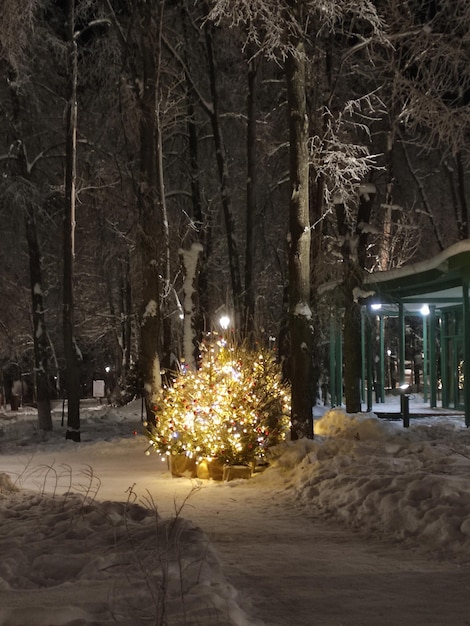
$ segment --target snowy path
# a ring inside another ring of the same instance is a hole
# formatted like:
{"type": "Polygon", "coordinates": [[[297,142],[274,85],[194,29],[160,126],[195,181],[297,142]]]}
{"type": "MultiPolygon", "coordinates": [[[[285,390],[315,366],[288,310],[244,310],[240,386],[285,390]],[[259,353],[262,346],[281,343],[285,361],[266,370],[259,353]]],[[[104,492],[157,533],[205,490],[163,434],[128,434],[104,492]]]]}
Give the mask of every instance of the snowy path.
{"type": "MultiPolygon", "coordinates": [[[[93,473],[101,482],[97,499],[123,501],[127,496],[126,491],[130,486],[142,498],[152,497],[162,515],[170,515],[185,501],[181,515],[201,527],[210,539],[220,557],[226,577],[239,593],[239,603],[256,622],[268,626],[412,626],[441,626],[470,624],[470,567],[430,560],[400,546],[362,538],[348,529],[313,519],[308,510],[295,505],[286,494],[267,487],[259,480],[219,483],[203,481],[185,503],[195,483],[185,478],[171,478],[166,466],[155,456],[145,457],[143,438],[137,436],[124,447],[108,442],[100,443],[100,454],[91,454],[88,446],[72,447],[68,445],[53,454],[39,451],[31,458],[21,454],[8,458],[6,469],[22,474],[23,484],[37,489],[43,479],[39,474],[24,472],[26,461],[33,467],[54,467],[56,471],[65,463],[76,477],[91,462],[93,473]]],[[[54,489],[55,472],[49,472],[47,490],[54,489]]]]}
{"type": "Polygon", "coordinates": [[[194,522],[201,525],[213,542],[223,562],[225,573],[229,580],[252,603],[244,606],[248,613],[264,622],[268,626],[379,626],[440,626],[470,624],[470,568],[448,563],[439,563],[424,559],[402,547],[364,540],[346,529],[309,519],[305,512],[288,505],[284,497],[269,493],[260,493],[254,484],[238,485],[230,492],[227,487],[207,489],[191,498],[189,515],[194,522]]]}
{"type": "MultiPolygon", "coordinates": [[[[195,482],[185,478],[172,478],[165,464],[154,455],[144,456],[147,442],[143,435],[129,436],[134,431],[141,432],[138,407],[126,420],[115,419],[113,411],[85,422],[83,442],[79,446],[65,441],[58,425],[53,440],[38,444],[20,422],[4,433],[0,450],[0,472],[6,472],[21,486],[35,491],[61,494],[70,488],[70,480],[84,492],[90,486],[99,501],[126,501],[131,488],[143,505],[153,500],[163,518],[170,516],[182,505],[181,516],[200,526],[212,543],[220,559],[225,576],[238,592],[237,602],[253,620],[249,624],[242,618],[235,623],[247,626],[470,626],[470,566],[436,560],[415,548],[373,538],[367,539],[348,528],[314,518],[313,502],[303,497],[303,505],[294,502],[295,487],[307,488],[302,469],[292,473],[288,489],[280,476],[270,479],[267,473],[250,480],[225,483],[202,481],[195,482]]],[[[431,520],[437,520],[447,495],[449,477],[467,481],[468,468],[458,465],[467,460],[466,447],[453,465],[439,464],[438,460],[449,461],[447,449],[442,452],[434,445],[428,446],[411,437],[408,454],[391,456],[391,480],[395,478],[396,467],[412,463],[408,479],[413,489],[405,504],[424,516],[420,498],[429,497],[431,520]],[[428,463],[443,485],[441,490],[434,481],[420,494],[417,469],[419,460],[428,463]]],[[[90,603],[83,602],[89,587],[85,579],[80,586],[69,585],[34,590],[0,588],[0,623],[33,626],[29,623],[1,618],[3,606],[23,606],[25,597],[34,593],[47,614],[47,606],[72,606],[75,599],[79,607],[90,608],[90,603]]],[[[349,467],[347,480],[338,488],[345,494],[351,487],[356,498],[371,491],[367,486],[363,493],[359,488],[363,476],[371,476],[369,455],[376,450],[365,443],[353,456],[347,444],[342,453],[348,455],[348,465],[343,465],[339,445],[332,439],[340,473],[349,467]],[[365,453],[368,459],[362,471],[359,464],[365,453]]],[[[459,483],[455,496],[457,504],[436,528],[444,531],[465,525],[465,492],[459,483]]],[[[385,459],[376,453],[373,463],[376,471],[381,467],[382,477],[387,476],[385,459]]],[[[105,608],[94,607],[95,624],[105,624],[105,608]]],[[[90,623],[70,614],[53,623],[90,623]]],[[[105,583],[102,589],[94,589],[94,598],[105,603],[107,591],[105,583]]],[[[402,436],[391,447],[407,449],[402,436]]],[[[443,431],[442,427],[434,427],[447,439],[454,430],[443,431]]],[[[52,624],[37,614],[37,625],[52,624]]],[[[346,518],[355,510],[349,502],[346,518]]],[[[456,434],[461,445],[465,430],[456,434]]],[[[440,547],[438,533],[434,547],[440,547]]],[[[405,505],[397,498],[397,507],[405,505]]],[[[447,545],[441,536],[442,547],[447,545]]]]}

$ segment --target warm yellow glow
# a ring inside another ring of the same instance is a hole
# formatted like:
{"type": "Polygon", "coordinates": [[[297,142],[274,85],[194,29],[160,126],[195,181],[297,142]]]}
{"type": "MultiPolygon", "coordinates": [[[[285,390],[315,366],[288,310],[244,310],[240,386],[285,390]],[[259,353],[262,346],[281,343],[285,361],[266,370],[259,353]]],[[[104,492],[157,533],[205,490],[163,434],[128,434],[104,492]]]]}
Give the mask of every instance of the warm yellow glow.
{"type": "Polygon", "coordinates": [[[230,324],[230,318],[227,316],[225,315],[220,317],[219,322],[220,325],[223,330],[227,330],[230,324]]]}
{"type": "Polygon", "coordinates": [[[264,455],[267,447],[284,439],[289,425],[290,408],[289,403],[289,390],[281,383],[279,367],[272,359],[272,354],[261,351],[255,353],[245,350],[211,345],[205,348],[201,369],[197,372],[187,372],[179,377],[171,388],[165,389],[157,404],[155,424],[147,428],[148,435],[156,451],[161,455],[184,454],[199,461],[209,458],[217,458],[229,463],[251,463],[256,458],[264,455]]]}

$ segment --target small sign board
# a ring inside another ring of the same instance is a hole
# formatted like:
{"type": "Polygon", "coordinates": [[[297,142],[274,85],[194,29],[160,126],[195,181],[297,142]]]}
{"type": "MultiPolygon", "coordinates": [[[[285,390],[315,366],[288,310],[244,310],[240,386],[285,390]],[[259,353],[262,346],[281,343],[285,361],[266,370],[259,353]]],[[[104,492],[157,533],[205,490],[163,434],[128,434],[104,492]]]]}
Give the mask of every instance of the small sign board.
{"type": "Polygon", "coordinates": [[[93,380],[93,397],[96,398],[104,398],[105,396],[105,381],[103,380],[93,380]]]}

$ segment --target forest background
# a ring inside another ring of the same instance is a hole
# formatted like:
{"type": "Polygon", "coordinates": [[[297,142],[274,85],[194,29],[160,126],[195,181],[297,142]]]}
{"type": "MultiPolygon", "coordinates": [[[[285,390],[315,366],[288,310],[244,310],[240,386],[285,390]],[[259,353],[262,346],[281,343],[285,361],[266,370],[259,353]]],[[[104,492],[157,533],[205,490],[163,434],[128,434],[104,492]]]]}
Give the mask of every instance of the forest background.
{"type": "Polygon", "coordinates": [[[359,411],[360,293],[365,274],[426,258],[468,236],[468,142],[470,123],[470,7],[467,0],[26,0],[2,0],[0,7],[0,215],[0,368],[7,400],[14,380],[22,380],[37,404],[40,428],[50,429],[50,396],[68,396],[68,438],[80,440],[79,399],[92,393],[92,380],[103,379],[120,402],[136,389],[143,391],[148,414],[165,377],[182,367],[196,369],[204,340],[217,331],[221,313],[231,316],[230,334],[235,342],[274,348],[292,388],[292,437],[312,436],[311,410],[327,365],[330,315],[343,315],[346,409],[359,411]]]}

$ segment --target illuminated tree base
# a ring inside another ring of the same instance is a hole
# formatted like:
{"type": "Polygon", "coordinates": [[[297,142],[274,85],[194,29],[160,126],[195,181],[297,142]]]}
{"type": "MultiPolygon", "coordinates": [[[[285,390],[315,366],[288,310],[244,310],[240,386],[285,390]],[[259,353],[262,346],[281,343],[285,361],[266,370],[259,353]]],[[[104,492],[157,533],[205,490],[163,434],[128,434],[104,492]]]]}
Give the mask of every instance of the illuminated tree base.
{"type": "Polygon", "coordinates": [[[173,477],[197,478],[203,480],[209,480],[222,481],[226,482],[237,479],[250,479],[255,471],[254,466],[240,465],[231,465],[216,459],[204,459],[196,464],[195,460],[183,455],[175,455],[170,457],[169,467],[173,477]]]}

